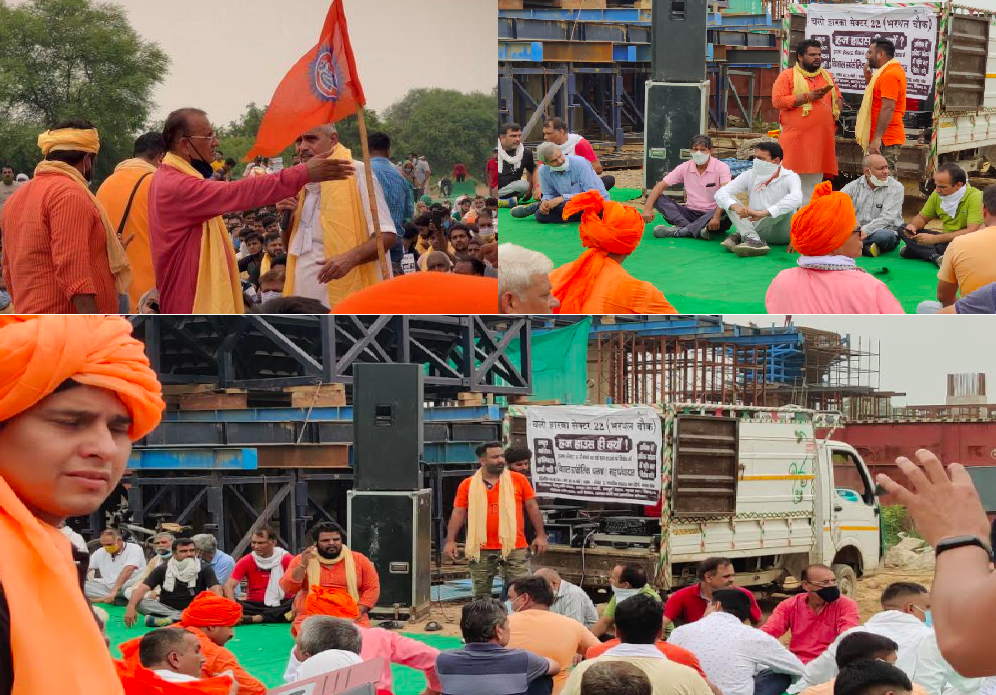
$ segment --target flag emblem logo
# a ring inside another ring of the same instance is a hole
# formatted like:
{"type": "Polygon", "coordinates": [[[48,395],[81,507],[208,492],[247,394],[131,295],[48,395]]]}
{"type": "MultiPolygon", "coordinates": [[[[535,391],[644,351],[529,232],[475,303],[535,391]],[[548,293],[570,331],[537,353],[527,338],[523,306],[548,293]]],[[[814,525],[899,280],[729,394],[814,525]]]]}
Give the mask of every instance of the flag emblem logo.
{"type": "Polygon", "coordinates": [[[313,66],[314,86],[319,96],[323,99],[335,103],[340,96],[338,68],[331,48],[327,46],[321,46],[313,66]]]}

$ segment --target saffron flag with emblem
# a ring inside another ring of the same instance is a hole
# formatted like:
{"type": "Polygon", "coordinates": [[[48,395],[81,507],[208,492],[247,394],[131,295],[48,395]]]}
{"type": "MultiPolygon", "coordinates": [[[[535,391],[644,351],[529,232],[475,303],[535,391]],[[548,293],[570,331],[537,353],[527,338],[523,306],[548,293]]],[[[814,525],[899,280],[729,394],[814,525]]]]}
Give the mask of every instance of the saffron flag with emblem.
{"type": "Polygon", "coordinates": [[[278,86],[263,117],[254,145],[244,159],[250,160],[257,156],[276,156],[308,130],[321,125],[336,122],[356,113],[366,102],[356,68],[341,0],[333,0],[317,44],[294,65],[278,86]]]}

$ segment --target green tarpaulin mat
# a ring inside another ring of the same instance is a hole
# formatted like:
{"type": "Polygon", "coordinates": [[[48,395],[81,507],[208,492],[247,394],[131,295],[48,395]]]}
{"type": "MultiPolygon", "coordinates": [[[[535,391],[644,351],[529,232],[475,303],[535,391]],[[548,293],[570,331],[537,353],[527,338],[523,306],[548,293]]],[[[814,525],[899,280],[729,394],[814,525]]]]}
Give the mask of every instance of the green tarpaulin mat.
{"type": "MultiPolygon", "coordinates": [[[[584,404],[587,397],[587,366],[588,336],[592,319],[588,317],[574,325],[533,335],[531,339],[532,391],[531,396],[537,400],[558,400],[564,404],[584,404]]],[[[508,353],[515,355],[519,354],[518,340],[512,342],[508,353]]]]}
{"type": "MultiPolygon", "coordinates": [[[[657,219],[648,225],[640,245],[622,266],[635,278],[652,282],[680,313],[697,314],[750,314],[765,313],[765,294],[771,281],[781,270],[795,266],[798,256],[786,253],[786,247],[773,247],[767,256],[741,259],[720,246],[721,235],[715,235],[711,241],[693,239],[655,238],[652,233],[654,227],[664,222],[659,213],[657,219]]],[[[500,241],[517,244],[544,253],[558,266],[577,258],[583,251],[578,232],[579,223],[539,224],[532,217],[521,219],[511,217],[508,209],[500,209],[498,222],[500,241]]],[[[914,313],[920,301],[936,299],[937,267],[927,262],[899,258],[898,249],[877,258],[859,258],[856,263],[886,284],[908,313],[914,313]]],[[[641,192],[635,189],[612,189],[610,199],[623,202],[640,198],[641,192]]]]}
{"type": "MultiPolygon", "coordinates": [[[[290,624],[241,625],[235,629],[235,636],[226,646],[238,659],[243,668],[270,688],[283,685],[283,675],[294,641],[290,634],[290,624]]],[[[130,629],[123,624],[124,607],[100,605],[110,614],[106,632],[110,640],[112,656],[121,658],[117,645],[140,636],[151,629],[144,626],[144,615],[136,626],[130,629]]],[[[392,665],[393,679],[393,690],[396,695],[418,695],[425,687],[425,679],[421,672],[404,666],[392,665]]],[[[418,632],[405,632],[406,636],[416,639],[441,650],[458,648],[462,646],[462,639],[418,632]]]]}

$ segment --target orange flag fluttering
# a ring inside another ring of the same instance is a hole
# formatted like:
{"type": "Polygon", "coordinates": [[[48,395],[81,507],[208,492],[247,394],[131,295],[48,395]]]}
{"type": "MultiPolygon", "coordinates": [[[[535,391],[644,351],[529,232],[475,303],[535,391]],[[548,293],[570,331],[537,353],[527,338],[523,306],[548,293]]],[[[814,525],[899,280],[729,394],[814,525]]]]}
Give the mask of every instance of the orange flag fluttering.
{"type": "Polygon", "coordinates": [[[356,68],[341,0],[333,0],[317,44],[294,65],[278,86],[263,117],[254,146],[246,156],[247,161],[257,156],[276,156],[303,133],[320,125],[336,122],[356,113],[366,102],[356,68]]]}

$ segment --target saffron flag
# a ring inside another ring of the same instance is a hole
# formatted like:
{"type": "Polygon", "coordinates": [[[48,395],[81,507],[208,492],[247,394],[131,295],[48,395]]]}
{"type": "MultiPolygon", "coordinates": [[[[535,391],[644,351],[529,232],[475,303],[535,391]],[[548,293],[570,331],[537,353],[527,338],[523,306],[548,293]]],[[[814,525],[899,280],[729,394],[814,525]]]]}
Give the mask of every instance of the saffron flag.
{"type": "Polygon", "coordinates": [[[278,86],[263,117],[254,146],[246,156],[246,162],[257,156],[276,156],[301,135],[316,126],[336,122],[356,113],[366,103],[356,68],[341,0],[333,0],[317,44],[294,65],[278,86]]]}

